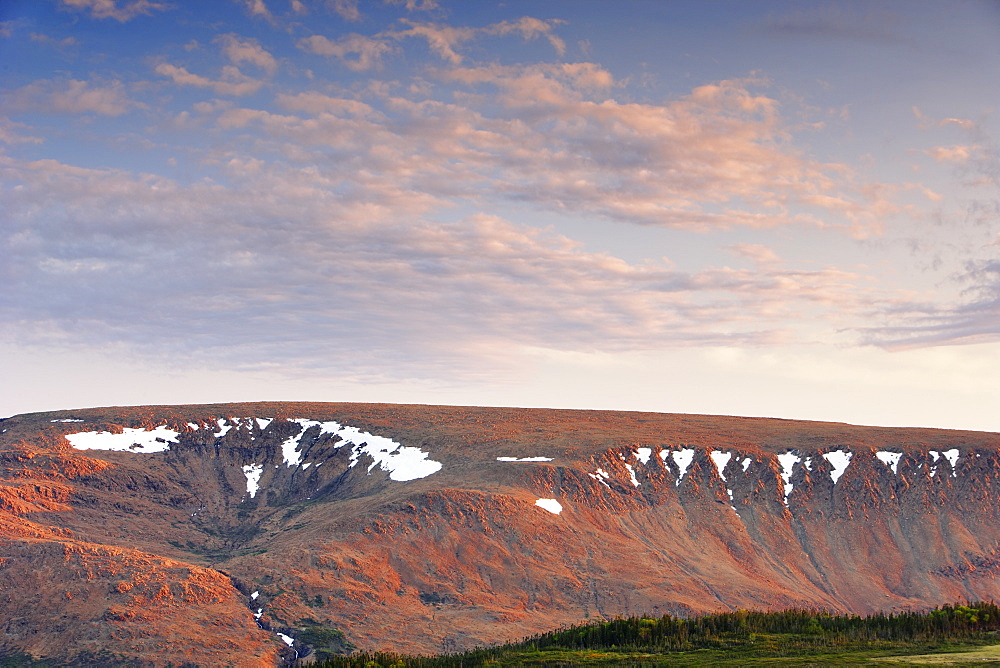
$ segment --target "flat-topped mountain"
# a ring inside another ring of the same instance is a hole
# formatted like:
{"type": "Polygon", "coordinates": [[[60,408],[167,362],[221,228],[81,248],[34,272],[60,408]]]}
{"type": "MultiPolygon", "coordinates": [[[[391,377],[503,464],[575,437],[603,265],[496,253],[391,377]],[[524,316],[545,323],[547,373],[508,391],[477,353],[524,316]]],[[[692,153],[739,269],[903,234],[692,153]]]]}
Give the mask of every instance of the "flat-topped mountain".
{"type": "Polygon", "coordinates": [[[55,662],[263,665],[355,647],[429,653],[495,643],[585,619],[645,612],[683,614],[738,608],[815,607],[844,612],[915,609],[966,599],[1000,598],[1000,434],[945,430],[860,427],[834,423],[652,413],[332,403],[259,403],[90,409],[23,415],[0,421],[0,655],[22,654],[55,662]]]}

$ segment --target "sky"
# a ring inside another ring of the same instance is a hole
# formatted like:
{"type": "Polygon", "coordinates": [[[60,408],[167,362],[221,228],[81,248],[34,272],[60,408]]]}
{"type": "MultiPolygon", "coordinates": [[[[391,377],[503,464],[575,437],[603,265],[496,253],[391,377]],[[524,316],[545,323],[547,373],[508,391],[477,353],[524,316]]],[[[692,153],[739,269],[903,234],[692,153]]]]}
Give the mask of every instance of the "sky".
{"type": "Polygon", "coordinates": [[[309,0],[3,0],[0,14],[0,415],[91,406],[272,400],[347,401],[631,410],[738,415],[1000,431],[1000,2],[861,2],[309,0]]]}

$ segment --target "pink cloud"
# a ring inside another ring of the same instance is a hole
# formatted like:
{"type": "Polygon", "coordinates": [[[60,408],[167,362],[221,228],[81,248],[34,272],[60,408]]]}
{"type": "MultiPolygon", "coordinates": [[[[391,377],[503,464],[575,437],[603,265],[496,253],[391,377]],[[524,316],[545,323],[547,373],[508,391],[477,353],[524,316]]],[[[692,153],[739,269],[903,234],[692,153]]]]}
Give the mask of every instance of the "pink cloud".
{"type": "Polygon", "coordinates": [[[221,73],[221,78],[217,80],[210,79],[190,72],[184,68],[167,63],[160,63],[155,68],[156,73],[169,78],[176,84],[196,87],[211,88],[216,94],[234,96],[242,96],[256,93],[264,83],[242,74],[236,66],[223,66],[221,73]]]}

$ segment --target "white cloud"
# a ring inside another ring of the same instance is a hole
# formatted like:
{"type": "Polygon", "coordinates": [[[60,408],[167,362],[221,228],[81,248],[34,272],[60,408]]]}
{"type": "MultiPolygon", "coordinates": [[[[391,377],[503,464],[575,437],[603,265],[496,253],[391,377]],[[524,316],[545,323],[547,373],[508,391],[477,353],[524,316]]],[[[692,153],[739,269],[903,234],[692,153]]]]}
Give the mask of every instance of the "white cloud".
{"type": "Polygon", "coordinates": [[[260,68],[270,75],[274,75],[277,69],[277,60],[254,39],[244,39],[232,34],[219,35],[218,40],[222,42],[224,53],[235,66],[244,63],[249,63],[260,68]]]}
{"type": "Polygon", "coordinates": [[[385,0],[386,4],[403,5],[409,11],[430,11],[439,9],[439,3],[435,0],[385,0]]]}
{"type": "Polygon", "coordinates": [[[390,179],[373,179],[363,172],[350,179],[311,166],[294,169],[233,156],[224,166],[234,181],[228,188],[208,181],[185,186],[163,178],[80,168],[50,161],[4,164],[3,181],[20,185],[10,198],[4,232],[8,288],[0,302],[6,338],[95,345],[124,345],[141,354],[194,354],[207,363],[355,370],[400,366],[403,374],[474,373],[472,369],[503,368],[505,355],[520,345],[571,351],[657,350],[689,345],[758,345],[845,336],[830,332],[857,326],[861,318],[895,299],[865,276],[833,268],[803,271],[770,264],[750,271],[711,267],[683,273],[664,263],[630,263],[607,254],[587,252],[571,239],[479,214],[454,223],[420,222],[438,204],[390,179]]]}
{"type": "Polygon", "coordinates": [[[393,52],[393,46],[386,41],[355,34],[351,34],[334,41],[320,35],[315,35],[298,40],[297,46],[301,49],[319,55],[336,57],[348,68],[357,71],[361,71],[377,68],[381,65],[381,57],[393,52]]]}
{"type": "Polygon", "coordinates": [[[71,79],[69,80],[40,80],[16,90],[10,96],[8,103],[11,109],[78,114],[83,113],[92,113],[109,116],[119,116],[140,105],[129,98],[122,83],[117,81],[98,83],[71,79]]]}
{"type": "Polygon", "coordinates": [[[235,66],[223,66],[220,79],[214,80],[190,72],[184,68],[163,62],[158,64],[155,68],[156,73],[169,78],[176,84],[196,87],[211,88],[216,94],[232,96],[242,96],[256,93],[264,83],[245,75],[235,66]]]}
{"type": "Polygon", "coordinates": [[[152,14],[154,10],[162,11],[170,8],[170,4],[165,2],[156,2],[152,0],[137,0],[125,1],[120,4],[114,0],[60,0],[60,4],[65,8],[81,11],[89,11],[92,17],[100,19],[110,18],[123,23],[139,16],[152,14]]]}
{"type": "Polygon", "coordinates": [[[264,18],[268,20],[273,20],[273,17],[264,0],[236,0],[246,6],[246,7],[252,16],[256,16],[264,18]]]}
{"type": "Polygon", "coordinates": [[[333,11],[344,19],[350,21],[357,21],[361,20],[361,14],[358,8],[358,4],[357,0],[327,0],[333,11]]]}

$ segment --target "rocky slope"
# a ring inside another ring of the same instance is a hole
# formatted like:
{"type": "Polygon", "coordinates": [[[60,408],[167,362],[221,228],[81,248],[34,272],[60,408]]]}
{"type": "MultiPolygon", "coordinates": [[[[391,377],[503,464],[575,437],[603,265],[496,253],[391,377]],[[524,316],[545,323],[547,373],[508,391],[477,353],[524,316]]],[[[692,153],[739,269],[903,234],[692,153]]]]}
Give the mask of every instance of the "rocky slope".
{"type": "Polygon", "coordinates": [[[816,422],[642,413],[381,405],[266,403],[93,409],[18,416],[0,422],[0,655],[27,654],[55,661],[266,665],[337,649],[335,628],[358,648],[434,652],[498,642],[583,619],[643,612],[681,614],[739,607],[811,606],[862,613],[1000,596],[1000,434],[920,429],[885,429],[816,422]]]}

